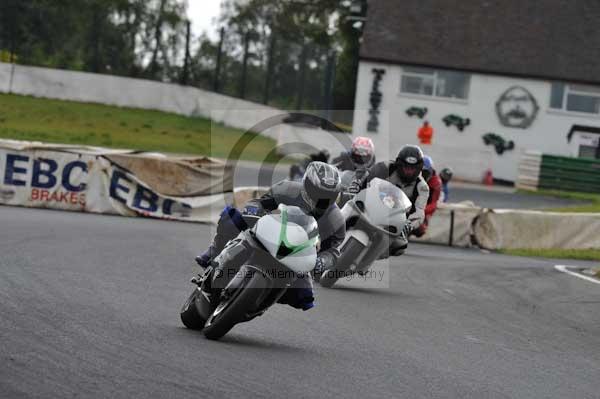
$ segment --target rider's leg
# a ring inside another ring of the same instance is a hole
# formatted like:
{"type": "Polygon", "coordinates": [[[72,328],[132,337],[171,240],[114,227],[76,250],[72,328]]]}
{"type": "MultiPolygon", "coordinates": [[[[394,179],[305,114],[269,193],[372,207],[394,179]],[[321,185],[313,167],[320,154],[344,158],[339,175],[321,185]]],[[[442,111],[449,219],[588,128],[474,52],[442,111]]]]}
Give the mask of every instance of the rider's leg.
{"type": "Polygon", "coordinates": [[[205,268],[209,266],[211,261],[221,252],[227,243],[229,241],[237,236],[242,231],[248,227],[241,214],[237,209],[231,206],[227,206],[223,211],[217,224],[216,233],[211,244],[207,250],[196,258],[197,263],[201,266],[205,268]]]}
{"type": "Polygon", "coordinates": [[[312,280],[311,276],[307,274],[296,279],[292,285],[279,300],[278,303],[286,304],[295,308],[304,310],[305,311],[314,307],[314,296],[312,280]]]}

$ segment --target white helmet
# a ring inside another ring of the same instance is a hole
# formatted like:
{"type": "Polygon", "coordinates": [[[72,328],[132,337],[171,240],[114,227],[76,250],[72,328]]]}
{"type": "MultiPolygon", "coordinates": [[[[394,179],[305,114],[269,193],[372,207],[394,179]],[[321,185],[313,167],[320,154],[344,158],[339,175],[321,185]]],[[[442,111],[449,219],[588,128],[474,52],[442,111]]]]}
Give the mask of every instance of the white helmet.
{"type": "Polygon", "coordinates": [[[363,166],[370,166],[374,157],[375,149],[373,142],[370,138],[366,137],[359,136],[354,139],[352,143],[350,152],[352,160],[356,165],[363,166]]]}

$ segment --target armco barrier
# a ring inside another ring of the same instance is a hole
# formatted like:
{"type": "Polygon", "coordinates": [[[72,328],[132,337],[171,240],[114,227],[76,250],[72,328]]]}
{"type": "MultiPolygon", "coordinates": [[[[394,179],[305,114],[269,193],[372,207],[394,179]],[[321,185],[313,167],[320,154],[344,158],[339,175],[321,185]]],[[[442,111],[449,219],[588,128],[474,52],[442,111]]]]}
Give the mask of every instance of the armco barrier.
{"type": "Polygon", "coordinates": [[[115,150],[92,147],[68,146],[6,140],[0,140],[0,204],[132,216],[140,216],[187,221],[214,222],[225,204],[232,202],[232,171],[224,163],[208,158],[185,159],[143,154],[134,154],[126,150],[115,150]]]}

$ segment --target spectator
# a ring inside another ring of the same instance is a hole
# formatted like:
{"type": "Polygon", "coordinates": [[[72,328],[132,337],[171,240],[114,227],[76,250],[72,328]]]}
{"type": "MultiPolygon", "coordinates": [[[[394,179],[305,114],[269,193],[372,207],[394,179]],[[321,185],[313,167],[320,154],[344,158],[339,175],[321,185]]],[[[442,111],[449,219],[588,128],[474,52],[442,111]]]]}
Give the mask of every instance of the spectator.
{"type": "Polygon", "coordinates": [[[442,181],[442,195],[441,202],[448,202],[449,196],[449,183],[453,177],[453,173],[451,169],[449,168],[445,168],[440,171],[439,175],[442,181]]]}
{"type": "Polygon", "coordinates": [[[421,127],[418,131],[418,140],[419,138],[421,144],[426,145],[431,145],[433,134],[434,133],[433,129],[429,123],[428,121],[424,121],[423,125],[421,127]]]}

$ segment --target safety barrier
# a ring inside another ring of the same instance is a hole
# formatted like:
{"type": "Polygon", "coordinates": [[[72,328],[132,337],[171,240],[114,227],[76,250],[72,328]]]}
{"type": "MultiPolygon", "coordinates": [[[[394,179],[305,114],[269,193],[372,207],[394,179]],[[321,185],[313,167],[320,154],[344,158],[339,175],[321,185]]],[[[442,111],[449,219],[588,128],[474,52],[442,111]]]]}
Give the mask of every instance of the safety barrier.
{"type": "MultiPolygon", "coordinates": [[[[495,210],[476,206],[471,202],[467,201],[462,203],[452,204],[441,204],[429,223],[427,233],[421,238],[411,238],[411,242],[417,242],[460,247],[478,247],[489,250],[530,248],[531,249],[577,249],[600,248],[600,235],[596,233],[600,230],[600,214],[560,213],[520,210],[495,210]]],[[[249,187],[240,189],[235,196],[235,205],[240,207],[251,198],[255,198],[265,193],[267,187],[249,187]]]]}
{"type": "Polygon", "coordinates": [[[130,216],[140,216],[167,219],[202,222],[214,222],[223,207],[232,201],[233,182],[232,171],[225,163],[209,158],[170,158],[164,155],[139,153],[127,150],[113,150],[105,148],[47,144],[7,140],[0,140],[0,204],[130,216]]]}
{"type": "Polygon", "coordinates": [[[422,238],[411,238],[411,241],[461,247],[470,247],[473,243],[473,222],[484,210],[470,202],[453,204],[441,204],[432,218],[430,219],[427,232],[422,238]]]}
{"type": "Polygon", "coordinates": [[[521,159],[519,167],[519,176],[517,184],[518,188],[533,190],[542,189],[570,190],[596,193],[600,193],[600,160],[581,158],[574,158],[542,154],[538,152],[526,152],[521,159]]]}
{"type": "Polygon", "coordinates": [[[480,247],[491,250],[506,249],[581,249],[600,248],[600,214],[588,213],[561,213],[520,210],[486,210],[473,221],[473,234],[475,241],[480,247]]]}
{"type": "Polygon", "coordinates": [[[600,248],[600,214],[564,213],[558,213],[538,211],[500,209],[496,210],[457,204],[455,205],[442,205],[437,211],[430,222],[427,234],[423,237],[413,241],[447,245],[461,247],[477,246],[481,248],[490,250],[509,249],[581,249],[600,248]]]}

